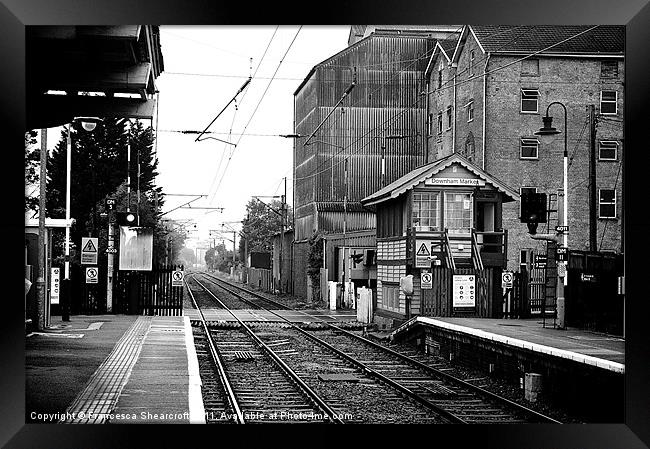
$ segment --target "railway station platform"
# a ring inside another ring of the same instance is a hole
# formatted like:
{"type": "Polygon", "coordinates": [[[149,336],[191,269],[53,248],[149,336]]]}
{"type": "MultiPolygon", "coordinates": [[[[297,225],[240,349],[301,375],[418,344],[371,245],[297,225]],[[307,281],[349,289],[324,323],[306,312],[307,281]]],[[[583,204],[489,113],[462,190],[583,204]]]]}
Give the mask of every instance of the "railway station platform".
{"type": "Polygon", "coordinates": [[[204,423],[204,416],[198,365],[189,317],[114,315],[95,315],[91,316],[71,316],[69,322],[54,323],[45,332],[29,334],[26,339],[26,423],[165,423],[204,423]]]}
{"type": "Polygon", "coordinates": [[[625,340],[620,337],[571,328],[563,329],[554,328],[553,321],[546,320],[545,327],[542,318],[524,319],[498,319],[447,317],[418,317],[408,320],[390,334],[389,339],[413,344],[427,353],[436,355],[458,364],[484,373],[489,376],[496,376],[523,388],[528,388],[533,377],[550,400],[599,422],[620,422],[623,418],[624,402],[625,340]]]}
{"type": "MultiPolygon", "coordinates": [[[[291,310],[274,310],[275,315],[267,310],[247,309],[236,309],[232,311],[240,320],[247,322],[272,321],[279,321],[281,320],[277,315],[295,323],[324,321],[332,323],[348,321],[356,321],[356,310],[291,310]]],[[[209,308],[201,308],[206,321],[236,321],[232,314],[228,311],[223,309],[209,308]]],[[[200,320],[198,311],[192,308],[185,308],[183,314],[193,320],[200,320]]]]}
{"type": "Polygon", "coordinates": [[[553,327],[552,320],[544,327],[542,319],[496,319],[445,317],[418,317],[407,322],[392,332],[393,338],[398,338],[414,327],[423,326],[438,329],[440,333],[463,335],[478,340],[488,341],[495,345],[502,345],[556,358],[564,359],[610,371],[614,373],[624,373],[625,340],[620,337],[571,328],[561,330],[553,327]]]}

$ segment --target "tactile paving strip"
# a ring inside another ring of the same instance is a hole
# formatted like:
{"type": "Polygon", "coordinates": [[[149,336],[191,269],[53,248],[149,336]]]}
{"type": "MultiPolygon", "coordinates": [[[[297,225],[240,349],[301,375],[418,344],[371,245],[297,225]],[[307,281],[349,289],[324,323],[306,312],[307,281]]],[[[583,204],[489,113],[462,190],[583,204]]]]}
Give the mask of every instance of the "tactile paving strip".
{"type": "Polygon", "coordinates": [[[122,390],[128,380],[133,367],[137,361],[142,348],[142,344],[151,326],[152,317],[140,316],[117,343],[113,350],[95,372],[84,389],[67,409],[65,417],[60,422],[67,423],[93,423],[100,424],[106,422],[117,401],[122,390]]]}

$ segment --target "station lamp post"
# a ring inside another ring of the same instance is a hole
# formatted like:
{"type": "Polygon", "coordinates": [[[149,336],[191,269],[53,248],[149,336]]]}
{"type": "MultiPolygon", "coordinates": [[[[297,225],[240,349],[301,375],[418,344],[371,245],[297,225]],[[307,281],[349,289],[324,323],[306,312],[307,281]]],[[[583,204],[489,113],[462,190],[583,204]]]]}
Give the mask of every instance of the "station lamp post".
{"type": "Polygon", "coordinates": [[[70,321],[70,305],[70,227],[71,165],[72,142],[71,137],[71,131],[72,123],[76,122],[81,123],[82,127],[85,131],[92,132],[96,126],[102,119],[95,117],[75,117],[72,122],[68,125],[67,132],[66,174],[66,222],[65,245],[64,278],[61,283],[62,293],[62,321],[70,321]]]}
{"type": "MultiPolygon", "coordinates": [[[[549,115],[550,106],[557,105],[562,107],[564,111],[564,140],[563,163],[563,223],[562,239],[564,248],[568,248],[568,170],[567,121],[567,110],[565,105],[560,102],[556,101],[551,103],[547,106],[546,115],[542,117],[543,127],[533,134],[540,136],[540,137],[545,144],[550,142],[554,136],[561,132],[552,126],[553,117],[549,115]]],[[[557,295],[557,327],[561,329],[565,328],[565,301],[564,288],[567,284],[566,261],[558,262],[557,267],[558,278],[557,295]]],[[[547,236],[546,240],[550,240],[559,243],[559,235],[547,236]]]]}

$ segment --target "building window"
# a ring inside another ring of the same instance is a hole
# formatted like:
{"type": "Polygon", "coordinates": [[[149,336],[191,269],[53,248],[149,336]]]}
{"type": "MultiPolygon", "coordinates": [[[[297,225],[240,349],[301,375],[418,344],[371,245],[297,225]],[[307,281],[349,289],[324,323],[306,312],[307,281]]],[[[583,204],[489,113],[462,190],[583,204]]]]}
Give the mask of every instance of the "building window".
{"type": "Polygon", "coordinates": [[[431,136],[432,134],[433,120],[433,113],[429,113],[428,118],[427,128],[427,132],[428,136],[431,136]]]}
{"type": "Polygon", "coordinates": [[[539,76],[539,59],[526,59],[522,61],[521,70],[521,74],[527,76],[539,76]]]}
{"type": "Polygon", "coordinates": [[[599,189],[599,218],[616,218],[616,190],[612,189],[599,189]]]}
{"type": "Polygon", "coordinates": [[[438,72],[437,86],[439,90],[442,86],[442,81],[443,73],[441,68],[438,72]]]}
{"type": "Polygon", "coordinates": [[[469,54],[469,75],[472,76],[474,75],[475,54],[475,53],[474,49],[473,51],[472,49],[469,54]]]}
{"type": "Polygon", "coordinates": [[[536,89],[521,89],[521,112],[526,113],[538,113],[538,105],[539,91],[536,89]]]}
{"type": "Polygon", "coordinates": [[[613,115],[617,114],[617,91],[601,91],[600,108],[600,114],[609,114],[613,115]]]}
{"type": "MultiPolygon", "coordinates": [[[[521,187],[520,190],[520,196],[522,196],[526,194],[537,193],[537,188],[535,187],[521,187]]],[[[521,218],[522,213],[521,208],[521,200],[520,203],[520,210],[519,215],[521,218]]]]}
{"type": "Polygon", "coordinates": [[[472,226],[472,201],[471,194],[467,193],[445,193],[445,200],[444,227],[448,229],[450,233],[470,233],[472,226]]]}
{"type": "Polygon", "coordinates": [[[451,129],[452,123],[452,110],[451,106],[448,106],[446,111],[447,119],[447,125],[446,129],[448,130],[451,129]]]}
{"type": "Polygon", "coordinates": [[[618,143],[615,141],[599,141],[599,160],[616,161],[617,159],[617,153],[618,143]]]}
{"type": "Polygon", "coordinates": [[[439,230],[439,193],[436,192],[424,193],[413,192],[412,221],[413,225],[417,231],[435,231],[439,230]]]}
{"type": "Polygon", "coordinates": [[[471,162],[473,162],[475,155],[475,143],[473,134],[470,132],[467,137],[465,142],[464,151],[464,156],[471,162]]]}
{"type": "Polygon", "coordinates": [[[537,139],[521,138],[520,141],[520,158],[525,159],[538,159],[538,149],[539,143],[537,139]]]}
{"type": "Polygon", "coordinates": [[[618,61],[601,61],[601,78],[618,78],[618,61]]]}
{"type": "Polygon", "coordinates": [[[442,134],[443,129],[443,125],[442,112],[439,112],[438,115],[438,134],[442,134]]]}
{"type": "Polygon", "coordinates": [[[474,103],[472,99],[466,106],[467,116],[467,121],[469,122],[473,121],[474,117],[474,103]]]}

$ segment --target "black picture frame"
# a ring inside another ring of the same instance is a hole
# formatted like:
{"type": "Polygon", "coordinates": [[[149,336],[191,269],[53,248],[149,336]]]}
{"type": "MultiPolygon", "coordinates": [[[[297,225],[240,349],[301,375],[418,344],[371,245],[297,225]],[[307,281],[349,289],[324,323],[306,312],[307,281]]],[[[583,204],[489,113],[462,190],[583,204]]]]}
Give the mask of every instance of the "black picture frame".
{"type": "Polygon", "coordinates": [[[595,0],[530,2],[518,0],[468,0],[415,2],[383,1],[304,3],[282,10],[274,1],[254,6],[247,2],[227,2],[200,0],[57,0],[3,0],[0,4],[0,71],[2,144],[4,193],[1,226],[5,249],[1,322],[3,336],[0,340],[3,367],[0,371],[0,443],[9,448],[50,448],[183,447],[202,444],[248,446],[257,443],[310,446],[315,442],[328,445],[377,444],[421,445],[482,448],[623,449],[647,448],[650,443],[650,363],[650,334],[646,331],[650,308],[644,276],[649,223],[646,212],[648,185],[646,178],[647,139],[643,134],[649,123],[648,95],[650,26],[650,0],[595,0]],[[371,23],[446,24],[617,24],[626,26],[626,34],[624,202],[626,289],[626,344],[625,423],[573,425],[516,425],[470,426],[461,429],[457,426],[383,427],[317,429],[274,426],[252,431],[230,426],[195,426],[191,428],[160,425],[138,425],[80,426],[37,424],[24,424],[24,332],[22,290],[23,250],[16,236],[24,233],[23,198],[18,187],[23,184],[18,150],[24,145],[25,109],[25,51],[24,30],[27,25],[173,24],[220,25],[281,23],[296,24],[306,20],[313,24],[371,23]],[[393,444],[384,438],[394,435],[398,440],[393,444]]]}

